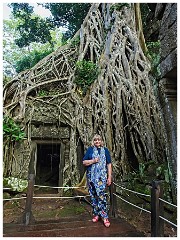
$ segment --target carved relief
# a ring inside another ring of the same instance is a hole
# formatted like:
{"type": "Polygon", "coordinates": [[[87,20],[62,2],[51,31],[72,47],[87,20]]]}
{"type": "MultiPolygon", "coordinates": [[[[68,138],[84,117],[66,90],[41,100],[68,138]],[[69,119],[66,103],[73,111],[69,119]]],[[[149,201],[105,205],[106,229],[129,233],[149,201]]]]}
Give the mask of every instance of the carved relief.
{"type": "Polygon", "coordinates": [[[67,127],[61,127],[57,128],[56,126],[48,126],[50,125],[45,126],[41,125],[38,127],[37,127],[34,125],[32,125],[31,128],[31,137],[34,138],[54,138],[52,139],[56,138],[54,139],[68,138],[70,137],[69,128],[67,127]]]}

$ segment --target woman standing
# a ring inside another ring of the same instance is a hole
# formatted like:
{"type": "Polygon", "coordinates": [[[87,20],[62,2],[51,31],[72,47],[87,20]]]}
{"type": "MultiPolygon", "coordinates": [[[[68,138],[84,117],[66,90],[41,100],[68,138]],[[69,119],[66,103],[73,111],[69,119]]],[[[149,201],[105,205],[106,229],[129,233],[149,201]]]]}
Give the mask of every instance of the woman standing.
{"type": "Polygon", "coordinates": [[[88,188],[91,199],[93,210],[93,214],[94,216],[92,220],[93,222],[97,222],[101,217],[103,221],[105,226],[108,227],[110,226],[110,223],[108,219],[107,204],[106,197],[105,193],[106,185],[110,186],[111,184],[112,167],[110,154],[108,149],[107,148],[103,146],[103,142],[101,136],[99,135],[95,135],[92,140],[92,146],[89,147],[86,152],[83,159],[83,165],[87,167],[87,173],[86,171],[88,188]]]}

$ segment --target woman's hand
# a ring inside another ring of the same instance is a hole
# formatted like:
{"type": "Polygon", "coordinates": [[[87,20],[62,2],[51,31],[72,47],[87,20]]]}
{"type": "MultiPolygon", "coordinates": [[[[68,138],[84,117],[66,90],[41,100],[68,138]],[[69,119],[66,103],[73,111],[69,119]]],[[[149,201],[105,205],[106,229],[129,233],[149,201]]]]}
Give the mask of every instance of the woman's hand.
{"type": "Polygon", "coordinates": [[[88,166],[96,163],[99,162],[99,158],[93,158],[95,159],[88,160],[84,160],[83,163],[84,166],[88,166]]]}
{"type": "Polygon", "coordinates": [[[111,175],[110,177],[108,177],[107,181],[107,185],[110,186],[112,181],[111,179],[111,175]]]}
{"type": "Polygon", "coordinates": [[[99,158],[94,158],[94,163],[95,163],[99,162],[99,158]]]}
{"type": "Polygon", "coordinates": [[[108,174],[107,185],[110,186],[112,181],[112,165],[110,162],[107,166],[108,170],[108,174]]]}

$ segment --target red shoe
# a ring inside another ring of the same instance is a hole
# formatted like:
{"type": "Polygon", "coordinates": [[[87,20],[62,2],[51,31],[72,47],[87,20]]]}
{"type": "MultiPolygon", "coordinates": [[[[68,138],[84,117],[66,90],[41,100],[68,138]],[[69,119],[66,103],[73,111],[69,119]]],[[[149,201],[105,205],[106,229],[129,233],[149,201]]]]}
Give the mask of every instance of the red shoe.
{"type": "Polygon", "coordinates": [[[96,221],[97,223],[99,219],[99,216],[94,216],[92,220],[95,224],[96,221]]]}
{"type": "Polygon", "coordinates": [[[104,219],[104,222],[103,220],[105,227],[109,227],[110,225],[110,223],[108,219],[104,219]]]}

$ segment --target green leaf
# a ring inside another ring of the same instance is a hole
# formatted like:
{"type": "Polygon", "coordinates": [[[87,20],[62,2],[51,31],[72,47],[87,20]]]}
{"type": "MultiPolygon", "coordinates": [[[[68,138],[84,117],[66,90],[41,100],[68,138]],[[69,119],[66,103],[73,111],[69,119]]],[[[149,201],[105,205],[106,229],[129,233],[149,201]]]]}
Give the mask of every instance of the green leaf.
{"type": "Polygon", "coordinates": [[[15,123],[13,119],[6,116],[4,116],[3,119],[3,138],[7,139],[11,139],[11,141],[19,141],[25,138],[25,133],[21,130],[20,126],[15,123]]]}

